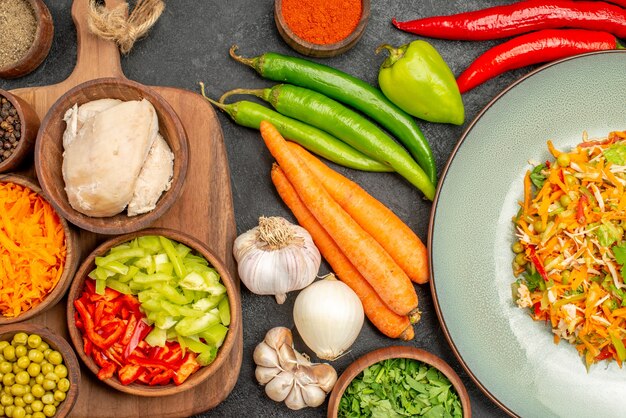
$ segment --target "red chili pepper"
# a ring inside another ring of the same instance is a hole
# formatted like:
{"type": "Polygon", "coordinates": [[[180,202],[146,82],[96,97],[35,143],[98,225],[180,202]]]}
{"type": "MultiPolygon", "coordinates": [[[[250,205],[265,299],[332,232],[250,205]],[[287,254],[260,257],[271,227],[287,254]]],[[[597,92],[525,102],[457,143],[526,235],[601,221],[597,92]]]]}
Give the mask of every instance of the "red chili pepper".
{"type": "Polygon", "coordinates": [[[576,219],[577,221],[580,226],[584,226],[586,224],[586,220],[584,212],[584,206],[588,203],[588,199],[587,195],[583,194],[582,194],[578,202],[577,208],[576,219]]]}
{"type": "Polygon", "coordinates": [[[463,40],[485,40],[509,37],[537,30],[560,28],[566,27],[611,32],[619,38],[626,38],[626,9],[603,2],[585,1],[575,2],[567,0],[555,0],[551,1],[536,0],[493,7],[446,16],[436,16],[404,22],[399,22],[394,18],[391,22],[399,29],[422,36],[444,39],[463,40]]]}
{"type": "Polygon", "coordinates": [[[578,29],[548,29],[519,36],[496,46],[488,50],[477,58],[457,79],[460,92],[464,93],[489,80],[505,72],[535,64],[552,61],[587,52],[616,49],[623,49],[614,36],[606,32],[602,32],[578,29]]]}
{"type": "Polygon", "coordinates": [[[597,360],[603,360],[614,357],[613,356],[613,349],[609,346],[605,346],[595,358],[597,360]]]}
{"type": "Polygon", "coordinates": [[[548,282],[549,280],[548,276],[542,263],[538,256],[537,257],[535,246],[529,246],[530,254],[530,256],[531,260],[537,271],[544,280],[544,281],[548,282]]]}

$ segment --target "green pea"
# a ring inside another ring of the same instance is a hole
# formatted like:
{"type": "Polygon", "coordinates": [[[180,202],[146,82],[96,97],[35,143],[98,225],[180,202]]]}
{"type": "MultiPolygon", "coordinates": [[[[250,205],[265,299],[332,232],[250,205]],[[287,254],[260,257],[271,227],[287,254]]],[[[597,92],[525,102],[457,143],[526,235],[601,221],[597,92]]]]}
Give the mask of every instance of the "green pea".
{"type": "Polygon", "coordinates": [[[26,413],[23,407],[19,406],[16,406],[13,411],[12,416],[12,418],[25,418],[26,413]]]}
{"type": "Polygon", "coordinates": [[[0,351],[1,351],[7,346],[11,344],[8,341],[4,340],[2,341],[0,341],[0,351]]]}
{"type": "Polygon", "coordinates": [[[41,402],[41,400],[36,399],[31,403],[31,407],[34,412],[38,412],[42,411],[44,406],[43,402],[41,402]]]}
{"type": "MultiPolygon", "coordinates": [[[[45,416],[44,413],[40,411],[37,411],[33,413],[32,418],[46,418],[46,414],[45,416]]],[[[42,409],[43,411],[43,406],[42,409]]]]}
{"type": "Polygon", "coordinates": [[[16,396],[20,397],[24,395],[26,393],[23,385],[19,384],[13,384],[15,385],[11,386],[11,394],[14,396],[16,396]]]}
{"type": "Polygon", "coordinates": [[[44,360],[44,356],[42,352],[38,350],[34,349],[30,349],[28,353],[28,357],[31,362],[38,363],[42,363],[44,360]]]}
{"type": "Polygon", "coordinates": [[[15,334],[13,338],[12,343],[14,345],[26,345],[27,343],[28,338],[28,334],[27,334],[23,332],[18,332],[20,333],[15,334]]]}
{"type": "Polygon", "coordinates": [[[10,345],[10,346],[5,347],[3,350],[3,355],[6,361],[14,361],[16,357],[15,352],[15,347],[14,347],[10,345]]]}
{"type": "Polygon", "coordinates": [[[46,405],[45,407],[44,405],[43,414],[47,417],[53,417],[56,413],[56,407],[53,405],[46,405]]]}
{"type": "Polygon", "coordinates": [[[27,418],[28,416],[28,415],[33,413],[32,407],[29,405],[27,405],[24,407],[27,414],[27,418]]]}
{"type": "Polygon", "coordinates": [[[4,375],[3,378],[2,382],[5,387],[9,387],[15,384],[15,374],[14,374],[10,372],[4,375]]]}
{"type": "Polygon", "coordinates": [[[579,184],[579,180],[574,176],[569,174],[565,176],[565,181],[568,186],[574,186],[579,184]]]}
{"type": "Polygon", "coordinates": [[[51,348],[45,348],[47,349],[43,350],[43,353],[46,359],[47,359],[49,354],[53,351],[51,348]]]}
{"type": "Polygon", "coordinates": [[[0,351],[0,362],[2,362],[6,361],[6,360],[2,354],[2,351],[0,351]]]}
{"type": "MultiPolygon", "coordinates": [[[[32,393],[27,393],[23,395],[22,398],[27,405],[28,405],[32,404],[35,400],[34,395],[33,397],[32,393]]],[[[33,411],[29,412],[32,413],[32,412],[33,411]]]]}
{"type": "Polygon", "coordinates": [[[516,255],[514,261],[520,266],[524,266],[527,262],[527,261],[524,254],[522,253],[516,255]]]}
{"type": "Polygon", "coordinates": [[[566,153],[562,153],[557,157],[557,161],[558,165],[562,167],[566,167],[569,166],[570,162],[570,156],[566,153]]]}
{"type": "Polygon", "coordinates": [[[4,392],[1,396],[0,394],[0,404],[2,404],[4,406],[13,405],[13,398],[12,396],[5,393],[4,392]]]}
{"type": "Polygon", "coordinates": [[[44,379],[43,383],[42,384],[43,389],[47,391],[51,391],[55,389],[56,387],[56,382],[52,381],[54,380],[44,379]]]}
{"type": "Polygon", "coordinates": [[[54,399],[57,401],[61,402],[65,400],[66,398],[66,393],[62,391],[58,390],[57,389],[54,393],[54,399]]]}
{"type": "Polygon", "coordinates": [[[567,208],[572,201],[572,199],[566,194],[565,194],[560,197],[559,201],[561,205],[562,206],[566,208],[566,206],[567,208]]]}
{"type": "Polygon", "coordinates": [[[42,401],[44,405],[50,405],[54,403],[54,397],[52,393],[48,392],[47,392],[42,396],[41,401],[42,401]]]}
{"type": "Polygon", "coordinates": [[[20,372],[24,370],[18,366],[16,362],[15,362],[13,363],[12,364],[12,372],[17,375],[16,374],[20,372]]]}
{"type": "Polygon", "coordinates": [[[35,377],[40,374],[41,370],[41,366],[37,363],[34,363],[34,362],[30,364],[29,365],[27,369],[28,374],[32,377],[35,377]]]}
{"type": "Polygon", "coordinates": [[[63,358],[60,352],[56,351],[51,351],[48,356],[48,360],[51,364],[55,365],[59,365],[63,362],[63,358]]]}
{"type": "Polygon", "coordinates": [[[68,375],[68,371],[66,366],[62,364],[55,366],[54,370],[54,374],[55,374],[60,378],[66,377],[68,375]]]}
{"type": "Polygon", "coordinates": [[[58,389],[64,392],[68,392],[70,388],[70,381],[66,378],[61,378],[58,383],[57,386],[58,389]]]}
{"type": "Polygon", "coordinates": [[[545,227],[543,226],[543,222],[540,220],[538,220],[534,222],[533,225],[534,230],[538,233],[542,233],[545,231],[545,227]]]}
{"type": "Polygon", "coordinates": [[[15,382],[21,385],[25,385],[29,384],[30,379],[30,375],[25,371],[22,371],[15,375],[15,382]]]}
{"type": "Polygon", "coordinates": [[[40,374],[35,377],[35,383],[40,385],[42,384],[44,379],[44,375],[40,373],[40,374]]]}
{"type": "Polygon", "coordinates": [[[49,349],[49,344],[44,341],[42,341],[41,344],[40,343],[38,347],[36,347],[39,351],[43,352],[48,349],[49,349]]]}
{"type": "Polygon", "coordinates": [[[35,384],[35,385],[31,387],[31,391],[32,395],[36,398],[41,398],[43,395],[44,397],[45,392],[44,388],[39,384],[35,384]]]}
{"type": "Polygon", "coordinates": [[[27,369],[30,363],[30,361],[28,357],[26,356],[20,356],[17,361],[17,365],[21,368],[25,370],[27,369]]]}
{"type": "Polygon", "coordinates": [[[24,407],[26,406],[26,404],[21,396],[18,396],[14,397],[14,404],[15,406],[24,407]]]}
{"type": "Polygon", "coordinates": [[[14,405],[10,405],[5,407],[5,415],[10,418],[14,417],[13,416],[13,412],[15,407],[14,405]]]}
{"type": "Polygon", "coordinates": [[[518,241],[512,245],[512,251],[517,254],[518,254],[524,251],[522,244],[518,241]]]}
{"type": "Polygon", "coordinates": [[[9,362],[5,361],[1,363],[0,364],[0,373],[6,374],[12,371],[12,364],[9,362]]]}
{"type": "Polygon", "coordinates": [[[54,371],[54,367],[52,364],[45,362],[41,364],[41,370],[42,374],[47,375],[45,374],[51,373],[54,371]]]}
{"type": "Polygon", "coordinates": [[[1,417],[5,416],[4,407],[3,405],[0,405],[0,417],[1,417]]]}
{"type": "Polygon", "coordinates": [[[28,352],[28,348],[24,345],[19,345],[15,347],[15,356],[18,358],[24,356],[26,356],[28,352]]]}
{"type": "Polygon", "coordinates": [[[31,334],[30,336],[29,334],[27,341],[27,345],[31,348],[35,348],[39,346],[42,342],[42,340],[40,336],[36,334],[31,334]]]}

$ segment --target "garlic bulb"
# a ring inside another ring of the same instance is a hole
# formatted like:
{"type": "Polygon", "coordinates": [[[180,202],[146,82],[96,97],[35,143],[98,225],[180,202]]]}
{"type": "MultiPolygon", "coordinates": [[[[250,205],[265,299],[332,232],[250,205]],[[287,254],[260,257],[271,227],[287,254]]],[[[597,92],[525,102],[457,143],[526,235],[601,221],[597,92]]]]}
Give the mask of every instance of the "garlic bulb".
{"type": "Polygon", "coordinates": [[[281,217],[260,217],[258,226],[240,235],[235,241],[233,250],[234,256],[238,264],[238,272],[242,281],[251,292],[261,295],[275,295],[277,302],[281,305],[286,299],[286,293],[295,290],[299,290],[309,285],[315,279],[321,263],[321,256],[310,235],[304,228],[293,224],[281,217]]]}
{"type": "Polygon", "coordinates": [[[322,404],[326,396],[332,389],[337,380],[337,374],[333,367],[326,363],[320,364],[310,362],[308,358],[296,351],[293,347],[293,338],[290,330],[283,327],[276,327],[267,332],[264,341],[258,344],[254,351],[253,356],[256,365],[255,376],[260,385],[265,385],[265,391],[269,398],[278,402],[284,402],[287,407],[294,410],[298,410],[307,407],[316,407],[322,404]]]}
{"type": "Polygon", "coordinates": [[[308,347],[320,358],[326,360],[335,360],[340,356],[353,344],[360,332],[364,321],[364,313],[360,298],[345,284],[337,280],[334,275],[330,274],[323,280],[315,282],[302,291],[296,299],[293,312],[294,320],[297,330],[308,347]]]}

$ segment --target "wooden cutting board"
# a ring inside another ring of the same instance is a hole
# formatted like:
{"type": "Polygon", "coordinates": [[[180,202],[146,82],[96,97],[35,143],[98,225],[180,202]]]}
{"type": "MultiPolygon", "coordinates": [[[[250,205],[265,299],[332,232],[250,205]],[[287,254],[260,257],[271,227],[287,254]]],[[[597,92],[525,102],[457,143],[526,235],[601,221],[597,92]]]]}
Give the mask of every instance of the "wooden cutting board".
{"type": "MultiPolygon", "coordinates": [[[[176,88],[164,87],[152,87],[155,91],[164,97],[179,115],[188,136],[190,157],[186,180],[181,197],[155,225],[180,230],[197,237],[223,259],[232,276],[237,278],[237,273],[232,255],[232,247],[236,234],[228,163],[221,128],[213,108],[198,94],[176,88]]],[[[139,397],[118,392],[101,383],[86,367],[82,366],[82,381],[77,402],[72,412],[75,417],[187,416],[211,409],[224,400],[232,390],[237,380],[242,361],[242,327],[240,323],[236,343],[228,359],[212,378],[196,388],[177,395],[160,398],[139,397]]],[[[118,49],[114,43],[99,39],[88,31],[86,20],[89,0],[73,0],[72,15],[78,34],[77,61],[75,69],[65,81],[51,86],[23,88],[11,91],[33,105],[41,119],[58,98],[71,88],[83,82],[100,77],[123,77],[118,49]]],[[[27,321],[45,325],[69,340],[66,323],[66,298],[57,305],[40,316],[27,321]]],[[[80,230],[79,235],[82,258],[107,237],[80,230]]],[[[121,0],[107,0],[107,7],[115,7],[121,0]]],[[[35,178],[34,169],[25,173],[35,178]]],[[[240,303],[232,309],[242,309],[240,303]]]]}

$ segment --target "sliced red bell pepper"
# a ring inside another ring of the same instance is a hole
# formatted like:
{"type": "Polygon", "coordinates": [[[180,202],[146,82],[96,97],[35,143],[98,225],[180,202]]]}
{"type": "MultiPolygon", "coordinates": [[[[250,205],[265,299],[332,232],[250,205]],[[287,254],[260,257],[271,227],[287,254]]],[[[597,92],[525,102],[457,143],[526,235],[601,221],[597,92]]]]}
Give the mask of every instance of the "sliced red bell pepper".
{"type": "Polygon", "coordinates": [[[126,360],[141,343],[147,345],[143,339],[149,334],[152,329],[153,328],[142,320],[138,320],[138,321],[133,331],[133,333],[128,344],[127,344],[123,353],[123,356],[126,360]]]}
{"type": "Polygon", "coordinates": [[[139,378],[139,377],[145,370],[143,367],[135,365],[128,364],[118,369],[118,377],[120,381],[123,385],[128,385],[132,383],[139,378]]]}
{"type": "Polygon", "coordinates": [[[127,346],[130,342],[133,335],[136,327],[139,320],[135,315],[132,315],[128,318],[125,330],[122,337],[121,336],[120,342],[123,346],[127,346]]]}
{"type": "Polygon", "coordinates": [[[149,357],[145,358],[131,354],[128,358],[129,363],[151,368],[157,368],[165,370],[172,369],[171,365],[161,360],[153,359],[149,357]]]}
{"type": "Polygon", "coordinates": [[[168,369],[160,373],[150,379],[149,385],[151,386],[160,385],[164,385],[169,384],[171,379],[173,378],[175,379],[176,374],[174,370],[168,369]]]}
{"type": "Polygon", "coordinates": [[[83,335],[84,351],[87,356],[91,356],[92,354],[93,348],[93,344],[90,339],[83,335]]]}
{"type": "Polygon", "coordinates": [[[531,245],[532,246],[528,246],[528,247],[530,251],[530,257],[533,264],[542,278],[548,283],[549,279],[546,272],[544,267],[541,261],[537,255],[535,246],[531,245]]]}
{"type": "Polygon", "coordinates": [[[200,364],[195,360],[196,356],[194,352],[188,351],[187,355],[183,363],[177,371],[175,376],[173,380],[176,385],[182,384],[189,376],[200,368],[200,364]]]}
{"type": "Polygon", "coordinates": [[[97,377],[101,380],[105,380],[111,378],[114,374],[116,370],[116,365],[113,363],[108,363],[105,367],[101,367],[99,371],[98,372],[97,377]]]}

